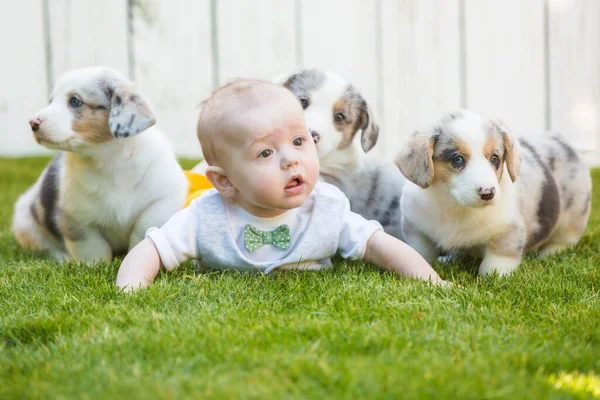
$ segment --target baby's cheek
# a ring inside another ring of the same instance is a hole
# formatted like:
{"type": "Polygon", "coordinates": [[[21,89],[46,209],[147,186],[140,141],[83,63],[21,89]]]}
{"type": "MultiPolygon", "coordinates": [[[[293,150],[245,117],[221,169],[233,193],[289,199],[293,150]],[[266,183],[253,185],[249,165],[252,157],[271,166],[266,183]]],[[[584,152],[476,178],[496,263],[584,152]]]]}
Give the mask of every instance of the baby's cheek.
{"type": "Polygon", "coordinates": [[[255,178],[255,194],[257,198],[270,198],[274,192],[278,190],[278,181],[271,176],[267,174],[255,178]]]}

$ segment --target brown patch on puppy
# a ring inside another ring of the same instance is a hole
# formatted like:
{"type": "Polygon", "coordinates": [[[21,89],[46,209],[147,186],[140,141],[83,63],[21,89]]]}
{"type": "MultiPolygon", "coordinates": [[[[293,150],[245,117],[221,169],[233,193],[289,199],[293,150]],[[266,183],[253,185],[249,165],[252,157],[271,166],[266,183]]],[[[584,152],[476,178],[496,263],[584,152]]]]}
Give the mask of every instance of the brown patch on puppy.
{"type": "Polygon", "coordinates": [[[506,162],[507,169],[511,179],[514,183],[519,174],[521,161],[521,147],[519,141],[512,134],[502,121],[496,120],[498,121],[491,121],[488,132],[491,137],[496,137],[501,138],[504,151],[502,155],[502,161],[506,162]]]}
{"type": "Polygon", "coordinates": [[[519,174],[521,161],[521,155],[520,146],[518,140],[512,137],[508,133],[504,132],[503,137],[502,135],[505,153],[504,151],[504,159],[506,163],[507,169],[512,181],[515,182],[519,174]]]}
{"type": "Polygon", "coordinates": [[[452,167],[450,163],[444,160],[434,160],[433,164],[434,168],[433,183],[437,183],[439,182],[446,183],[450,181],[456,174],[456,170],[452,167]]]}
{"type": "Polygon", "coordinates": [[[462,155],[468,160],[471,156],[472,155],[470,146],[465,142],[461,140],[456,140],[456,138],[453,142],[455,143],[456,147],[461,154],[462,155]]]}
{"type": "Polygon", "coordinates": [[[488,137],[482,149],[482,151],[485,157],[489,159],[492,154],[496,149],[496,145],[494,137],[490,136],[491,137],[488,137]]]}
{"type": "Polygon", "coordinates": [[[76,132],[85,140],[90,143],[104,143],[114,138],[108,126],[108,111],[84,104],[78,112],[76,118],[72,123],[72,129],[76,132]]]}
{"type": "Polygon", "coordinates": [[[439,182],[448,183],[460,170],[452,165],[452,158],[457,155],[463,156],[466,165],[471,156],[471,150],[467,143],[452,136],[448,136],[439,134],[437,143],[433,157],[434,171],[433,182],[439,182]]]}
{"type": "Polygon", "coordinates": [[[338,145],[338,149],[344,148],[350,145],[355,135],[359,128],[360,122],[359,118],[352,122],[351,118],[350,105],[345,98],[342,98],[335,103],[334,104],[332,110],[335,129],[342,134],[342,139],[338,145]]]}
{"type": "Polygon", "coordinates": [[[498,148],[500,147],[495,136],[491,134],[486,141],[482,149],[483,154],[491,163],[495,170],[498,182],[501,180],[503,173],[503,159],[501,150],[498,148]],[[497,157],[497,161],[495,164],[492,158],[494,153],[497,157]]]}

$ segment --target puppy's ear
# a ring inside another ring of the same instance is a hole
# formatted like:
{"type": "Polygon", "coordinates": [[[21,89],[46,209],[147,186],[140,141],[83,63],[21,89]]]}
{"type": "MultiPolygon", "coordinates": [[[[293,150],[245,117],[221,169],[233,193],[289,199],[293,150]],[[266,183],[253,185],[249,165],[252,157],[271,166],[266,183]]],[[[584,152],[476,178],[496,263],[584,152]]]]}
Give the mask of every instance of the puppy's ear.
{"type": "Polygon", "coordinates": [[[114,80],[108,82],[108,92],[110,96],[110,102],[111,106],[108,123],[111,133],[117,138],[125,138],[139,133],[154,125],[156,121],[155,117],[148,104],[128,82],[119,80],[114,80]]]}
{"type": "Polygon", "coordinates": [[[379,131],[379,127],[374,118],[372,113],[364,98],[361,107],[360,126],[362,131],[361,138],[361,145],[365,153],[372,149],[376,143],[378,139],[379,131]]]}
{"type": "Polygon", "coordinates": [[[502,136],[504,147],[504,156],[507,168],[512,182],[515,182],[519,174],[521,161],[521,148],[518,140],[501,121],[495,121],[494,123],[499,129],[502,136]]]}
{"type": "Polygon", "coordinates": [[[433,153],[437,137],[430,132],[422,132],[416,131],[411,137],[404,149],[399,152],[395,159],[395,163],[399,168],[404,176],[409,180],[422,188],[427,188],[432,182],[434,175],[433,153]]]}

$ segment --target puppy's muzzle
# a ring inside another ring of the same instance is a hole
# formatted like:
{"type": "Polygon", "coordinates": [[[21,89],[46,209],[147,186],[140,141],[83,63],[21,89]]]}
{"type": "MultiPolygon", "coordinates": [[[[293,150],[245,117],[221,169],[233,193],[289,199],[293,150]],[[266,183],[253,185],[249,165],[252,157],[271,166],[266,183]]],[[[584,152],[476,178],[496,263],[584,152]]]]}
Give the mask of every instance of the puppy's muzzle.
{"type": "Polygon", "coordinates": [[[477,192],[478,192],[479,197],[483,200],[487,201],[493,199],[495,195],[495,190],[494,186],[489,188],[478,188],[477,192]]]}
{"type": "Polygon", "coordinates": [[[320,134],[313,130],[310,130],[311,135],[316,145],[320,140],[320,134]]]}

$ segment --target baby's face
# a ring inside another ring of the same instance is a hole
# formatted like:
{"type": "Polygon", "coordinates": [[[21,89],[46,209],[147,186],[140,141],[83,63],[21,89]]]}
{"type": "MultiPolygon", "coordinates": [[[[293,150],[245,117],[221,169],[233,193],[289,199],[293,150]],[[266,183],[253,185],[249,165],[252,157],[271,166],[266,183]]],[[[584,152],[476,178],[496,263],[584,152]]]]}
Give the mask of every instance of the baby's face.
{"type": "Polygon", "coordinates": [[[315,144],[306,126],[302,110],[295,98],[289,96],[258,113],[246,116],[247,128],[243,131],[230,136],[231,151],[227,170],[228,178],[237,190],[235,202],[254,215],[267,218],[279,215],[286,211],[301,206],[314,188],[319,174],[319,163],[315,144]]]}

